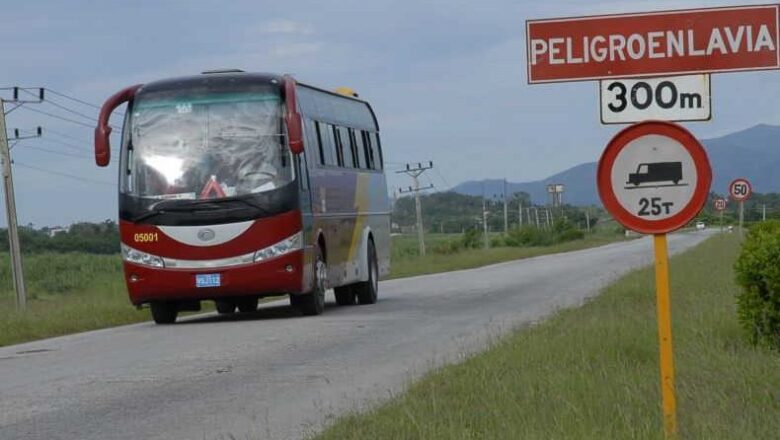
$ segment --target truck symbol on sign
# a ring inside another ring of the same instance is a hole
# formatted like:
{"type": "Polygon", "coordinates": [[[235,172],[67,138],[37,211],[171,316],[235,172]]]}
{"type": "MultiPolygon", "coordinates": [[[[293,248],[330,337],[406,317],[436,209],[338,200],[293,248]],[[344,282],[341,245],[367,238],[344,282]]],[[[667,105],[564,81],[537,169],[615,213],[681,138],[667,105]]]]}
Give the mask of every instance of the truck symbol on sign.
{"type": "Polygon", "coordinates": [[[654,163],[640,163],[635,172],[629,174],[627,184],[637,187],[642,184],[647,183],[673,182],[677,186],[682,179],[682,162],[656,162],[654,163]]]}

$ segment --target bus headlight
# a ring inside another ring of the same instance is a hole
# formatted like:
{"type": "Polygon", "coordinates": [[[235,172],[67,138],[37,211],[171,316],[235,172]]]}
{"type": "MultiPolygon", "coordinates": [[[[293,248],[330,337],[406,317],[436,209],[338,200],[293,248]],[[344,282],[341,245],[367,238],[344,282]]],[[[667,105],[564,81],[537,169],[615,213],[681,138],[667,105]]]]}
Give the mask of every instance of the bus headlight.
{"type": "Polygon", "coordinates": [[[299,232],[271,246],[265,248],[256,252],[254,256],[254,261],[257,262],[275,258],[294,251],[302,249],[302,232],[299,232]]]}
{"type": "Polygon", "coordinates": [[[126,261],[132,263],[141,265],[161,268],[164,267],[163,259],[160,257],[139,251],[123,244],[121,244],[122,257],[126,261]]]}

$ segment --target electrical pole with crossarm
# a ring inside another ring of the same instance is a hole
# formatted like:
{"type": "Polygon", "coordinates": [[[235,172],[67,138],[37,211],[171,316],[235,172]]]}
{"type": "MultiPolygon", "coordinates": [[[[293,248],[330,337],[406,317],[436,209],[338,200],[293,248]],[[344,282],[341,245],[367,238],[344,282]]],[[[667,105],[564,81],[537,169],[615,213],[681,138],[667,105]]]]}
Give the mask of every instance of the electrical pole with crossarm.
{"type": "Polygon", "coordinates": [[[408,190],[399,189],[399,193],[407,193],[414,192],[416,213],[416,226],[418,237],[420,255],[424,256],[426,252],[425,248],[421,204],[419,195],[421,191],[433,188],[432,184],[425,187],[419,187],[419,176],[427,170],[432,169],[433,165],[432,160],[426,165],[422,165],[421,163],[417,163],[415,168],[412,164],[406,164],[406,169],[395,172],[409,175],[413,180],[414,186],[407,189],[408,190]]]}
{"type": "MultiPolygon", "coordinates": [[[[0,96],[0,159],[2,163],[2,171],[3,185],[6,207],[10,254],[12,266],[12,274],[13,282],[16,293],[16,309],[23,311],[26,307],[26,295],[21,254],[13,181],[9,142],[7,134],[6,121],[6,115],[16,109],[27,103],[39,103],[43,101],[44,95],[43,89],[39,89],[38,101],[19,100],[19,91],[24,89],[13,87],[13,99],[5,100],[0,96]],[[9,111],[5,110],[5,102],[14,104],[9,111]]],[[[20,140],[35,137],[40,137],[42,132],[41,127],[38,126],[36,136],[20,136],[18,129],[14,131],[14,145],[20,140]]]]}

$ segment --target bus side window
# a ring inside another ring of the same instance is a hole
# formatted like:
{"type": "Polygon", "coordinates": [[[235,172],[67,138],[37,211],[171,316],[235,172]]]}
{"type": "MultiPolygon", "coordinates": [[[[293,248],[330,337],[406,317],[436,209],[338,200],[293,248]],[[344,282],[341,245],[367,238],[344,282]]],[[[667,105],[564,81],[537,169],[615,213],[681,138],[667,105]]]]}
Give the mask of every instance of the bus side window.
{"type": "Polygon", "coordinates": [[[344,155],[344,166],[348,168],[358,168],[357,159],[354,153],[354,145],[352,142],[350,134],[348,129],[344,127],[339,127],[338,129],[342,143],[344,155]]]}
{"type": "Polygon", "coordinates": [[[363,141],[362,131],[358,130],[359,131],[350,130],[356,149],[360,158],[360,167],[366,169],[372,169],[369,151],[363,141]]]}
{"type": "Polygon", "coordinates": [[[309,192],[309,188],[308,173],[306,157],[305,153],[295,155],[295,171],[300,183],[300,189],[304,192],[309,192]]]}
{"type": "Polygon", "coordinates": [[[332,124],[332,130],[337,160],[337,166],[343,167],[345,163],[344,158],[344,154],[343,143],[339,132],[339,128],[332,124]]]}
{"type": "Polygon", "coordinates": [[[379,135],[378,131],[373,133],[375,142],[373,146],[377,153],[375,156],[378,157],[378,161],[376,169],[380,170],[383,169],[383,158],[381,144],[379,135]]]}
{"type": "Polygon", "coordinates": [[[371,145],[371,141],[368,135],[368,132],[361,130],[360,132],[361,136],[360,136],[364,151],[367,158],[368,168],[371,169],[376,169],[376,163],[373,150],[371,145]]]}
{"type": "Polygon", "coordinates": [[[329,124],[323,123],[319,123],[322,146],[324,152],[326,165],[336,165],[336,160],[335,143],[333,138],[333,134],[329,124]]]}
{"type": "Polygon", "coordinates": [[[325,152],[323,148],[323,143],[321,134],[320,130],[320,126],[319,122],[315,121],[311,121],[311,124],[307,124],[307,126],[314,126],[313,134],[311,132],[309,138],[314,146],[315,146],[314,150],[318,152],[319,156],[319,163],[325,166],[326,162],[325,152]]]}

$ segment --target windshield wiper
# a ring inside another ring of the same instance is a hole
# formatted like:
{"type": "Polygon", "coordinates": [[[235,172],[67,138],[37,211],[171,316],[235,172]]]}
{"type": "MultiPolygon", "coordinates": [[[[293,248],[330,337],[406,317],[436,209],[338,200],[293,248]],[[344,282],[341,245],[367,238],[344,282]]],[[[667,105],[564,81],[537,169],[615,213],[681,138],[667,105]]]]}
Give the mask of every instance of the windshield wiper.
{"type": "MultiPolygon", "coordinates": [[[[216,199],[182,202],[176,202],[163,207],[152,207],[150,211],[131,219],[132,222],[139,222],[162,214],[171,213],[190,213],[194,214],[201,213],[209,213],[226,209],[219,205],[232,202],[239,202],[257,210],[266,215],[270,215],[270,212],[265,208],[250,200],[240,198],[234,199],[226,198],[224,199],[216,199]]],[[[233,211],[241,208],[230,208],[225,211],[233,211]]]]}

